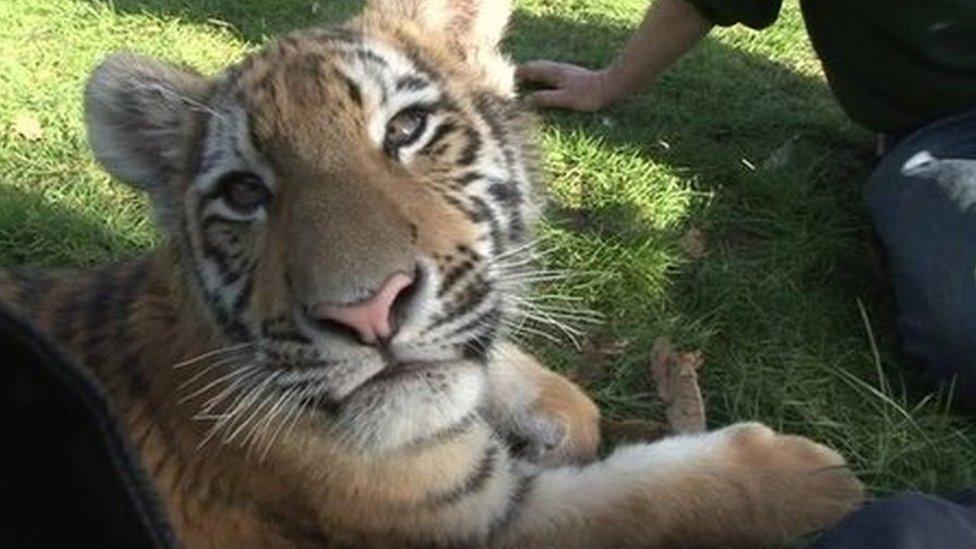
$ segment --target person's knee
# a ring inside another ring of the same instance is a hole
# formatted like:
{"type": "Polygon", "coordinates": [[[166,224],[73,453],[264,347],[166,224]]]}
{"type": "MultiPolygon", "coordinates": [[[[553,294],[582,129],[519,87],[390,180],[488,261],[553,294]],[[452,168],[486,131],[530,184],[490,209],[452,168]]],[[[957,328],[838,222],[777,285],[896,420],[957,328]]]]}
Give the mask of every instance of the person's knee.
{"type": "Polygon", "coordinates": [[[917,493],[908,493],[870,504],[850,515],[820,538],[814,545],[814,549],[926,549],[930,547],[968,547],[967,543],[976,542],[976,533],[971,522],[959,513],[957,505],[941,499],[917,493]]]}
{"type": "Polygon", "coordinates": [[[942,192],[939,181],[942,176],[944,162],[933,156],[928,150],[906,147],[897,149],[881,160],[872,173],[865,189],[865,203],[878,235],[884,237],[897,229],[906,225],[902,217],[916,209],[920,200],[926,202],[937,199],[942,192]]]}
{"type": "MultiPolygon", "coordinates": [[[[961,306],[949,307],[943,304],[943,309],[933,312],[931,321],[934,327],[929,333],[912,338],[910,334],[903,333],[902,337],[907,355],[917,360],[923,366],[925,378],[934,388],[943,390],[947,398],[956,409],[976,411],[976,349],[974,333],[973,310],[962,310],[961,306]]],[[[976,300],[967,303],[976,308],[976,300]]],[[[928,321],[923,317],[922,322],[928,321]]]]}
{"type": "Polygon", "coordinates": [[[955,158],[939,159],[924,148],[901,147],[896,149],[878,165],[865,190],[866,205],[876,232],[882,243],[899,309],[899,326],[905,353],[922,364],[930,381],[953,384],[955,402],[967,407],[976,406],[976,160],[955,158]]]}

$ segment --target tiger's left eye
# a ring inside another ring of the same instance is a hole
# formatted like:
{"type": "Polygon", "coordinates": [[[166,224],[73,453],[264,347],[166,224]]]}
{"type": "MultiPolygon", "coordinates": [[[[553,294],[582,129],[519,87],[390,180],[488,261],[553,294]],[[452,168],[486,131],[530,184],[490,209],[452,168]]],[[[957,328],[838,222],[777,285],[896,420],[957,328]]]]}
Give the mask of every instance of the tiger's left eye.
{"type": "Polygon", "coordinates": [[[384,141],[384,149],[393,150],[409,145],[419,139],[426,127],[429,114],[426,110],[414,107],[403,110],[388,121],[384,141]]]}
{"type": "Polygon", "coordinates": [[[249,172],[231,172],[221,177],[218,183],[219,192],[225,203],[233,209],[242,214],[249,214],[255,212],[258,208],[266,206],[271,201],[271,193],[257,175],[249,172]]]}

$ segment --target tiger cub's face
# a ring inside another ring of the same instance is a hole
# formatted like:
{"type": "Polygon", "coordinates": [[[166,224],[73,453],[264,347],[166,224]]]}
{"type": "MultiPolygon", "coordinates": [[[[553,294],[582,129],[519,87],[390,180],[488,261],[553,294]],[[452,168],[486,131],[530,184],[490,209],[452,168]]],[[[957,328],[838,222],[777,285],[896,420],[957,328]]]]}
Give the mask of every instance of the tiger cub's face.
{"type": "Polygon", "coordinates": [[[339,28],[300,32],[283,38],[210,79],[132,54],[111,57],[96,70],[86,91],[89,134],[98,159],[117,176],[149,190],[165,230],[180,247],[188,283],[198,289],[214,319],[231,340],[249,344],[248,359],[228,367],[249,368],[255,380],[313,406],[327,407],[360,423],[372,415],[374,426],[357,431],[360,443],[384,447],[423,434],[423,422],[451,422],[472,411],[480,395],[483,375],[479,366],[515,299],[511,271],[523,267],[528,231],[535,216],[524,117],[513,98],[511,68],[495,50],[507,14],[474,2],[417,1],[375,2],[362,17],[339,28]]]}

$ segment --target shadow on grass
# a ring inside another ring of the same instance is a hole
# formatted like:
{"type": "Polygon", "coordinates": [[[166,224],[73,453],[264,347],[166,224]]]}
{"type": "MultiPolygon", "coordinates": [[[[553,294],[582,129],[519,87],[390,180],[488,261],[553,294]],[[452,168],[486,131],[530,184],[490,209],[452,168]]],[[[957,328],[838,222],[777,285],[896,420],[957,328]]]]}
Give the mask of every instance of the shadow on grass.
{"type": "Polygon", "coordinates": [[[102,263],[140,252],[124,242],[124,238],[104,224],[59,205],[48,202],[42,195],[27,192],[0,185],[0,267],[26,266],[47,268],[68,266],[77,267],[102,263]]]}
{"type": "Polygon", "coordinates": [[[362,2],[351,0],[137,0],[88,0],[97,5],[109,5],[117,13],[151,14],[196,23],[204,23],[226,27],[243,39],[252,43],[261,43],[272,36],[307,27],[340,22],[361,10],[362,2]]]}

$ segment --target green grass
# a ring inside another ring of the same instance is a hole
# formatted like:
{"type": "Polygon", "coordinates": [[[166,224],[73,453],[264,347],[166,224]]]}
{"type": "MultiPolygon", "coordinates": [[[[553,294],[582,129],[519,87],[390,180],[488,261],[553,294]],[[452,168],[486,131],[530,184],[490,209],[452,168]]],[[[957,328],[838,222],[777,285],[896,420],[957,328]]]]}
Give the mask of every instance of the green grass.
{"type": "MultiPolygon", "coordinates": [[[[752,418],[835,445],[849,457],[876,494],[910,488],[937,490],[976,484],[976,426],[946,414],[938,399],[907,398],[900,387],[904,365],[896,351],[891,297],[870,259],[869,228],[859,197],[871,163],[871,136],[851,124],[833,102],[805,36],[796,0],[790,0],[775,27],[760,34],[739,28],[719,30],[659,82],[650,94],[601,115],[545,114],[542,132],[552,209],[543,231],[558,251],[550,256],[553,266],[587,272],[549,291],[568,295],[605,314],[608,322],[590,330],[586,346],[623,348],[623,352],[580,372],[580,353],[566,345],[539,345],[556,368],[586,378],[588,388],[611,418],[636,418],[659,414],[645,369],[652,339],[662,334],[705,355],[704,385],[711,425],[752,418]],[[698,260],[682,251],[678,239],[692,226],[707,234],[707,254],[698,260]]],[[[158,241],[144,201],[95,167],[85,144],[80,103],[83,81],[99,58],[116,49],[135,49],[212,71],[276,34],[356,10],[356,3],[297,0],[115,0],[10,0],[0,3],[0,233],[0,264],[87,265],[140,251],[158,241]],[[44,135],[37,141],[26,140],[12,129],[18,116],[38,119],[44,135]]],[[[520,0],[508,48],[519,61],[543,56],[598,66],[611,59],[643,12],[645,0],[520,0]]]]}

